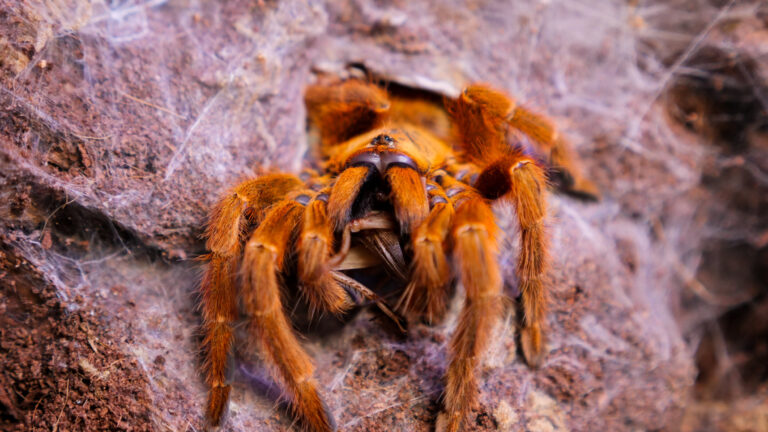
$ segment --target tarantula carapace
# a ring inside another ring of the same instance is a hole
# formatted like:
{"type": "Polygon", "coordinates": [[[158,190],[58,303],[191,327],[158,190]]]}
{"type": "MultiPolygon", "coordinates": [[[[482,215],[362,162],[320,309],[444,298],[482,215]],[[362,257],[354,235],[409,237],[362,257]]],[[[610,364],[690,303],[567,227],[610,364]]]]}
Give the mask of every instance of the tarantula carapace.
{"type": "Polygon", "coordinates": [[[455,99],[446,99],[443,107],[391,95],[375,84],[352,79],[309,87],[305,96],[310,123],[319,133],[320,169],[302,177],[278,172],[245,181],[228,191],[211,212],[207,233],[208,263],[202,286],[206,381],[210,388],[206,414],[213,424],[220,423],[230,390],[224,373],[234,338],[233,325],[240,311],[247,317],[249,334],[254,338],[275,379],[279,381],[295,415],[309,431],[332,431],[335,424],[324,404],[319,386],[313,377],[313,363],[300,344],[287,315],[282,293],[288,280],[313,309],[340,315],[360,302],[374,304],[399,324],[402,316],[433,321],[442,317],[454,283],[464,287],[465,299],[450,346],[442,400],[447,431],[458,431],[477,396],[476,369],[493,327],[501,318],[503,283],[497,259],[497,226],[490,204],[498,199],[513,203],[519,227],[520,245],[516,267],[523,314],[520,333],[522,353],[529,365],[538,365],[544,353],[545,289],[543,280],[547,265],[547,238],[544,225],[547,182],[545,166],[565,191],[596,197],[594,186],[580,176],[568,147],[547,119],[519,106],[505,95],[484,85],[470,85],[455,99]],[[394,306],[343,271],[377,264],[389,268],[401,290],[394,306]],[[352,253],[362,247],[369,251],[368,256],[352,253]]]}

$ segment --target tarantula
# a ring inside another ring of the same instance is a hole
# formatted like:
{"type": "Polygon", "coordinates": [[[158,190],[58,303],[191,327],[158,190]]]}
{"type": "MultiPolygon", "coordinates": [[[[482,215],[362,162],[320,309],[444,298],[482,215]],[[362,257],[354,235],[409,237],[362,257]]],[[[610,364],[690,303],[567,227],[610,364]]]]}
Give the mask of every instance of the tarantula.
{"type": "Polygon", "coordinates": [[[399,324],[402,315],[432,321],[442,317],[453,285],[460,282],[466,297],[451,343],[442,401],[447,431],[458,431],[477,395],[476,368],[492,329],[501,317],[503,282],[497,260],[497,226],[490,204],[497,199],[513,203],[519,225],[520,247],[516,268],[523,314],[519,338],[524,358],[531,367],[539,364],[544,354],[545,289],[543,281],[548,261],[544,219],[548,169],[563,190],[588,197],[597,195],[594,186],[580,175],[568,146],[546,118],[517,105],[506,95],[485,85],[470,85],[455,99],[445,99],[444,107],[391,95],[377,85],[361,80],[353,79],[309,86],[305,99],[310,123],[319,132],[320,172],[310,170],[304,178],[277,172],[244,181],[225,194],[211,212],[207,233],[207,267],[202,284],[206,382],[210,389],[206,415],[213,424],[219,424],[231,391],[225,376],[227,360],[234,338],[233,325],[240,309],[248,318],[248,327],[275,379],[281,383],[296,418],[310,431],[331,431],[335,425],[320,395],[312,361],[302,347],[287,316],[282,291],[289,280],[313,309],[340,315],[360,302],[371,302],[399,324]],[[342,271],[377,264],[391,269],[395,281],[401,281],[399,302],[392,309],[382,297],[342,271]],[[354,257],[354,251],[362,247],[371,252],[354,257]]]}

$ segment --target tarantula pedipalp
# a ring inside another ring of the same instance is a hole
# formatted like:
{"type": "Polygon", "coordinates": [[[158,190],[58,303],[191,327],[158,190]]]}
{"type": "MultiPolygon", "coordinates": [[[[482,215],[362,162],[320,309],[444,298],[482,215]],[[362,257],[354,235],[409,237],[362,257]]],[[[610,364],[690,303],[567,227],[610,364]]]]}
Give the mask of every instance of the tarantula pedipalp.
{"type": "Polygon", "coordinates": [[[456,100],[445,100],[445,111],[453,123],[451,129],[431,131],[417,124],[434,114],[424,106],[391,97],[378,86],[354,79],[327,85],[314,85],[307,90],[306,101],[310,121],[319,130],[322,173],[303,180],[291,174],[269,174],[237,184],[213,209],[207,231],[208,263],[201,290],[206,353],[204,368],[210,390],[206,414],[213,424],[220,423],[230,390],[225,377],[227,359],[234,339],[233,326],[239,307],[248,318],[249,328],[274,376],[282,385],[295,415],[311,431],[327,431],[335,429],[313,378],[313,364],[297,339],[282,302],[282,281],[297,280],[297,288],[312,308],[340,315],[353,306],[358,295],[372,302],[397,321],[398,317],[378,295],[344,273],[352,236],[372,229],[389,236],[390,244],[370,247],[383,262],[398,271],[405,281],[397,308],[410,316],[422,316],[429,321],[442,317],[453,282],[462,284],[466,297],[450,347],[450,361],[445,376],[443,405],[448,431],[458,431],[477,395],[475,370],[492,328],[500,319],[503,282],[497,261],[497,226],[489,203],[498,199],[510,201],[516,209],[521,246],[516,267],[522,301],[521,347],[528,364],[538,365],[544,353],[545,290],[542,279],[547,265],[545,219],[546,165],[559,175],[561,189],[586,196],[595,196],[594,187],[580,176],[567,146],[546,119],[517,105],[504,94],[483,85],[468,86],[456,100]],[[509,140],[513,130],[530,137],[533,149],[509,140]],[[405,269],[404,260],[391,257],[392,251],[409,255],[411,266],[405,269]]]}

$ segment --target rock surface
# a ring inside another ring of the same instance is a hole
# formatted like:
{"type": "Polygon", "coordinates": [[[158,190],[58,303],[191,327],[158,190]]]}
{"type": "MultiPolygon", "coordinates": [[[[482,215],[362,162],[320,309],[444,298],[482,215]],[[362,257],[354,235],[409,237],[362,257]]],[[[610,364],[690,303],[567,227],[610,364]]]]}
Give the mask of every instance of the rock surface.
{"type": "MultiPolygon", "coordinates": [[[[601,203],[587,204],[557,194],[550,197],[552,253],[548,354],[540,370],[525,367],[516,348],[511,308],[483,364],[480,400],[470,430],[697,430],[702,413],[716,416],[713,430],[758,430],[766,412],[757,410],[740,423],[729,420],[730,404],[715,400],[716,410],[702,409],[694,390],[703,391],[696,371],[720,372],[722,349],[712,349],[712,361],[699,348],[714,340],[710,331],[729,311],[765,306],[768,230],[768,158],[765,77],[768,65],[760,44],[768,39],[768,13],[756,2],[602,2],[595,7],[573,2],[392,2],[195,2],[155,0],[114,5],[97,2],[0,3],[0,251],[0,426],[14,430],[74,430],[97,427],[118,430],[201,430],[205,391],[199,371],[198,255],[204,251],[200,236],[207,210],[227,187],[266,170],[298,171],[307,150],[302,89],[319,73],[342,73],[348,64],[361,64],[380,77],[415,88],[452,95],[466,82],[487,81],[512,93],[524,104],[553,115],[584,159],[585,170],[605,194],[601,203]],[[733,67],[708,71],[701,47],[725,46],[710,56],[733,67]],[[729,126],[745,132],[739,140],[718,132],[729,126]],[[702,81],[690,81],[690,69],[708,72],[702,81]],[[725,124],[720,119],[732,113],[750,113],[725,124]],[[729,102],[737,94],[733,111],[713,109],[729,102]]],[[[317,378],[341,430],[431,431],[437,414],[446,349],[460,302],[457,298],[446,321],[434,327],[414,324],[405,340],[389,335],[365,310],[338,331],[307,335],[305,346],[317,363],[317,378]]],[[[232,369],[234,386],[225,430],[289,430],[292,424],[256,356],[241,343],[232,369]]],[[[728,350],[751,358],[752,385],[731,395],[743,401],[765,401],[765,328],[756,320],[748,339],[727,340],[728,350]]],[[[517,247],[512,234],[504,243],[503,263],[509,269],[517,247]]],[[[514,235],[507,207],[496,206],[504,226],[514,235]]],[[[716,400],[723,382],[715,379],[703,388],[716,400]]],[[[752,409],[742,403],[732,413],[752,409]]]]}

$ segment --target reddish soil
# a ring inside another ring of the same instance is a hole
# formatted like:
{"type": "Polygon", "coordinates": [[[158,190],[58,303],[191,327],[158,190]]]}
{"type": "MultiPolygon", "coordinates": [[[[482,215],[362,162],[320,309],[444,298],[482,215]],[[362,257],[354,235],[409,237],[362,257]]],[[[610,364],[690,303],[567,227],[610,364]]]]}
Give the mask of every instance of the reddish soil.
{"type": "Polygon", "coordinates": [[[125,356],[119,347],[129,344],[130,340],[108,331],[99,317],[86,309],[67,310],[56,296],[53,288],[37,270],[7,243],[7,238],[1,237],[0,243],[0,372],[0,426],[4,430],[27,431],[119,430],[132,431],[153,431],[150,413],[149,383],[136,360],[125,356]]]}

